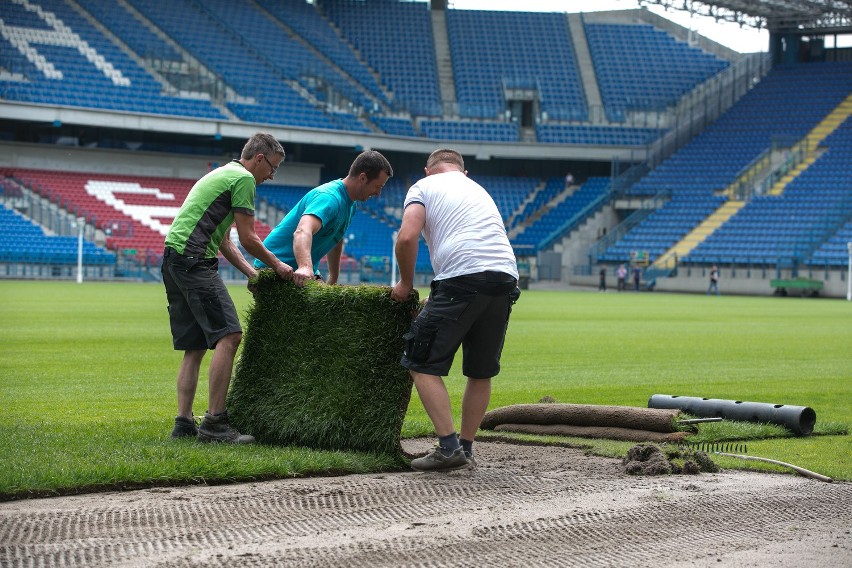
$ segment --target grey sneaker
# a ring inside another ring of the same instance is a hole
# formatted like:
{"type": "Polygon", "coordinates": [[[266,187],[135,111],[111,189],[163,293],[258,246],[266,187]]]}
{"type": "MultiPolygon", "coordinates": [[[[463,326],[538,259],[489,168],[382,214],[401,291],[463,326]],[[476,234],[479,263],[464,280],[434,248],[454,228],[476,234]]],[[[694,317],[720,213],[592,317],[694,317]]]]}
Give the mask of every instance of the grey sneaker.
{"type": "Polygon", "coordinates": [[[180,416],[176,416],[173,430],[170,437],[174,438],[195,437],[198,433],[198,429],[194,420],[195,419],[180,416]]]}
{"type": "Polygon", "coordinates": [[[469,467],[470,463],[462,448],[456,449],[452,455],[448,457],[443,454],[438,446],[432,452],[424,456],[411,461],[411,468],[417,471],[445,471],[465,468],[469,467]]]}
{"type": "Polygon", "coordinates": [[[238,444],[250,444],[256,442],[253,436],[241,434],[229,424],[227,411],[217,415],[212,415],[208,412],[205,412],[204,418],[199,427],[197,438],[199,442],[220,442],[238,444]]]}
{"type": "Polygon", "coordinates": [[[469,452],[464,451],[465,455],[469,463],[469,467],[472,468],[476,467],[477,464],[473,451],[469,452]]]}

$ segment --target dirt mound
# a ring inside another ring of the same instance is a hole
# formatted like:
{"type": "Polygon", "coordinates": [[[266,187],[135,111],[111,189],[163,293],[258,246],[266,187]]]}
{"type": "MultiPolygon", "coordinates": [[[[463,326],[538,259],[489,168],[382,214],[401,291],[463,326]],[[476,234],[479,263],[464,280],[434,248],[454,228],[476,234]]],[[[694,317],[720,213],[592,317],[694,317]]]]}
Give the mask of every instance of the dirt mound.
{"type": "Polygon", "coordinates": [[[657,475],[680,474],[717,473],[720,469],[705,452],[669,446],[662,448],[653,444],[638,444],[630,449],[622,462],[626,473],[633,475],[657,475]]]}

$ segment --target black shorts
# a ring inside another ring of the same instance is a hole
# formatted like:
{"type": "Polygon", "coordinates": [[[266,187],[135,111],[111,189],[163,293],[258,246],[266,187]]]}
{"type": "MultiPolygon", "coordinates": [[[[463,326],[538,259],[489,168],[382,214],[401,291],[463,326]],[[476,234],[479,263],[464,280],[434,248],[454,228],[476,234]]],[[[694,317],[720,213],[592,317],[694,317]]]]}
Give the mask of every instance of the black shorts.
{"type": "Polygon", "coordinates": [[[242,333],[237,312],[232,300],[218,272],[218,258],[208,259],[184,256],[169,248],[165,248],[161,270],[168,301],[168,309],[173,340],[174,350],[202,350],[213,349],[221,338],[232,333],[242,333]]]}
{"type": "Polygon", "coordinates": [[[500,359],[512,306],[520,294],[516,280],[509,275],[496,272],[484,272],[432,282],[430,297],[424,308],[412,324],[409,332],[404,335],[405,350],[400,364],[412,371],[431,375],[444,376],[448,374],[459,346],[463,347],[463,372],[468,378],[485,379],[498,375],[500,368],[500,359]]]}

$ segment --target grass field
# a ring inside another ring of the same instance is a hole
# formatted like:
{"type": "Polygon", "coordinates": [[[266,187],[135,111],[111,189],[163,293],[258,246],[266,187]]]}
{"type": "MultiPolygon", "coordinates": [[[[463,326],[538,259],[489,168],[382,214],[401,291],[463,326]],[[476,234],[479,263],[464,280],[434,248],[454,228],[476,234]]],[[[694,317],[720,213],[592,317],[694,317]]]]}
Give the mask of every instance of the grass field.
{"type": "MultiPolygon", "coordinates": [[[[168,439],[175,411],[175,377],[181,354],[172,350],[162,285],[154,284],[0,281],[0,400],[4,401],[0,418],[0,496],[5,497],[105,488],[200,482],[212,483],[304,475],[375,471],[399,466],[394,456],[314,451],[302,448],[210,446],[168,439]]],[[[502,373],[494,382],[491,408],[552,397],[559,402],[645,406],[651,394],[673,394],[811,406],[817,413],[816,435],[805,438],[774,438],[748,442],[749,454],[793,463],[839,479],[852,480],[852,437],[836,433],[849,430],[852,395],[852,304],[841,300],[758,297],[709,297],[698,295],[526,291],[514,310],[504,352],[502,373]]],[[[431,425],[415,394],[403,427],[403,437],[432,435],[431,425]]],[[[572,439],[607,455],[623,453],[630,444],[572,439]]],[[[464,384],[458,359],[447,383],[457,410],[464,384]]],[[[207,356],[197,394],[195,413],[205,410],[207,356]]],[[[753,462],[719,460],[723,467],[781,470],[753,462]]],[[[232,287],[232,295],[242,313],[251,298],[244,287],[232,287]]]]}

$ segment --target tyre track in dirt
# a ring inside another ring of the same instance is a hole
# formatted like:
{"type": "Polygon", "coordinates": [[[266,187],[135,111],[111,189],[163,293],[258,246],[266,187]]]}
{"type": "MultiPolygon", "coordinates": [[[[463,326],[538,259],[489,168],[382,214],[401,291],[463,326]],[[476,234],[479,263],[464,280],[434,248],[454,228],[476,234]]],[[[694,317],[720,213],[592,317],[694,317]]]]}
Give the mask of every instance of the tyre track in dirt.
{"type": "MultiPolygon", "coordinates": [[[[619,461],[587,456],[577,449],[477,443],[480,466],[473,470],[439,474],[397,473],[297,479],[212,487],[164,488],[0,503],[0,566],[308,566],[721,566],[852,566],[852,483],[823,483],[790,475],[738,472],[689,476],[635,477],[624,474],[619,461]]],[[[428,441],[406,442],[409,450],[427,449],[428,441]]]]}

